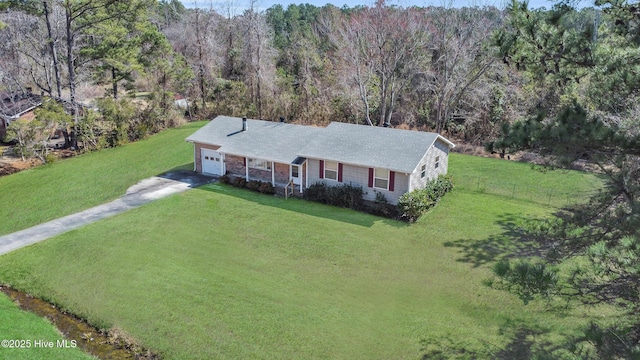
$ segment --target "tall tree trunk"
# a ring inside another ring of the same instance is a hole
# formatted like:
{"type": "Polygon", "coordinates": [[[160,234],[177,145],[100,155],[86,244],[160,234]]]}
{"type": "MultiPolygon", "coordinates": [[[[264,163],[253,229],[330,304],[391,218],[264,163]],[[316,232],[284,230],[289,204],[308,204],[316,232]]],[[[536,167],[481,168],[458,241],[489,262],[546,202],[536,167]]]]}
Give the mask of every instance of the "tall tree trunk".
{"type": "Polygon", "coordinates": [[[76,102],[75,76],[74,57],[73,50],[75,43],[75,35],[73,32],[73,16],[71,7],[74,6],[67,1],[65,5],[66,35],[67,57],[68,79],[70,94],[69,100],[72,105],[76,102]]]}
{"type": "Polygon", "coordinates": [[[257,35],[258,42],[257,45],[257,64],[256,68],[257,90],[257,94],[256,100],[258,111],[258,115],[259,119],[262,119],[262,109],[261,86],[261,61],[260,63],[261,57],[261,52],[260,54],[261,45],[260,41],[261,41],[259,33],[257,35]]]}
{"type": "Polygon", "coordinates": [[[67,58],[68,78],[70,95],[69,96],[69,101],[72,108],[74,123],[69,146],[77,150],[78,118],[76,103],[75,73],[73,49],[75,44],[75,35],[73,32],[73,16],[71,7],[74,5],[67,1],[65,3],[65,16],[66,34],[67,58]]]}
{"type": "Polygon", "coordinates": [[[383,69],[380,71],[379,78],[381,90],[380,91],[380,104],[378,126],[383,126],[387,108],[387,81],[384,66],[383,69]]]}
{"type": "Polygon", "coordinates": [[[49,6],[47,1],[43,1],[43,5],[45,18],[48,34],[48,40],[51,53],[53,61],[53,65],[56,84],[57,97],[61,99],[61,81],[59,71],[59,64],[56,47],[56,42],[53,38],[53,33],[49,16],[49,6]]]}
{"type": "Polygon", "coordinates": [[[116,71],[115,67],[112,66],[111,69],[112,79],[112,83],[113,95],[114,99],[117,99],[118,97],[118,84],[116,71]]]}
{"type": "Polygon", "coordinates": [[[74,52],[75,42],[75,35],[73,25],[74,16],[72,12],[73,3],[67,0],[65,3],[65,20],[67,40],[66,38],[67,54],[68,82],[69,86],[69,101],[74,123],[70,138],[70,147],[76,150],[78,149],[78,123],[79,121],[78,106],[76,99],[76,83],[75,60],[74,52]]]}
{"type": "Polygon", "coordinates": [[[197,7],[196,10],[196,37],[198,48],[198,59],[199,63],[198,68],[198,77],[202,107],[203,113],[206,113],[206,102],[205,79],[205,74],[203,54],[203,48],[201,35],[200,30],[200,23],[199,19],[200,11],[197,7]]]}
{"type": "Polygon", "coordinates": [[[396,95],[396,84],[394,80],[391,85],[391,89],[389,105],[387,111],[384,124],[389,125],[390,125],[391,121],[391,118],[393,113],[396,95]]]}

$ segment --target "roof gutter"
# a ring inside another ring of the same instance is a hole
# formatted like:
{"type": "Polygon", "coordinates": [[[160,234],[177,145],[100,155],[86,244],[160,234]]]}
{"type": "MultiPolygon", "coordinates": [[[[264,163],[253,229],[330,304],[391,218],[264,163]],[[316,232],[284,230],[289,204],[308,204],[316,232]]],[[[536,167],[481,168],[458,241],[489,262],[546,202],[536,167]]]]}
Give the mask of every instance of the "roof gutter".
{"type": "Polygon", "coordinates": [[[437,137],[437,139],[439,139],[446,143],[448,146],[449,144],[450,149],[454,148],[456,145],[452,142],[442,136],[443,135],[438,134],[437,137]]]}

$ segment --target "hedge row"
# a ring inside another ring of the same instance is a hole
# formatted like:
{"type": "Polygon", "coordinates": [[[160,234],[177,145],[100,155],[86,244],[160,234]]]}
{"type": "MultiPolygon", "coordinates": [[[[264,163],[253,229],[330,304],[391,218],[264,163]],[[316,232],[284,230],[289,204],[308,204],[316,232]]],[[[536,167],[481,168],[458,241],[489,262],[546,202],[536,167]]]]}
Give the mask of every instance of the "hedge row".
{"type": "Polygon", "coordinates": [[[235,187],[242,188],[246,188],[250,190],[262,193],[271,195],[275,194],[276,190],[274,186],[269,182],[265,182],[257,180],[251,180],[247,182],[244,178],[240,177],[230,177],[224,174],[220,179],[221,182],[225,184],[230,184],[235,187]]]}
{"type": "Polygon", "coordinates": [[[453,179],[450,175],[440,175],[439,177],[428,182],[425,188],[416,190],[403,194],[398,201],[398,207],[404,218],[411,222],[415,221],[423,214],[436,204],[446,193],[452,190],[454,186],[453,179]]]}
{"type": "Polygon", "coordinates": [[[361,187],[358,187],[347,184],[343,184],[336,186],[329,186],[323,182],[312,184],[309,188],[304,191],[303,198],[309,200],[340,207],[349,208],[356,210],[361,210],[364,204],[363,197],[363,191],[361,187]]]}

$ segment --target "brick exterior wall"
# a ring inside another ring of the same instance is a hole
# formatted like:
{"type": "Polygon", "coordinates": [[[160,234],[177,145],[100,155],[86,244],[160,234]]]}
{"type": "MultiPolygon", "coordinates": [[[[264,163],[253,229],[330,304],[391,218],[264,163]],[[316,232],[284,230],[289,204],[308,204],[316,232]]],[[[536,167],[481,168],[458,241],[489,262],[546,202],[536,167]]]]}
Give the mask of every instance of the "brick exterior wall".
{"type": "Polygon", "coordinates": [[[271,182],[272,180],[271,172],[272,171],[259,169],[249,168],[249,180],[258,180],[267,182],[271,182]]]}
{"type": "Polygon", "coordinates": [[[285,185],[289,182],[290,170],[289,164],[277,163],[275,163],[275,183],[277,184],[281,184],[285,185]]]}
{"type": "MultiPolygon", "coordinates": [[[[225,155],[225,159],[226,173],[230,175],[245,177],[246,175],[246,168],[244,164],[244,157],[232,155],[225,155]]],[[[286,185],[289,180],[290,170],[288,164],[279,163],[275,163],[275,183],[277,184],[286,185]]],[[[249,168],[249,180],[257,180],[271,182],[272,180],[272,176],[271,171],[267,170],[249,168]]]]}
{"type": "Polygon", "coordinates": [[[225,160],[226,174],[234,175],[239,176],[245,177],[246,173],[246,169],[245,169],[243,157],[232,155],[225,155],[225,160]]]}

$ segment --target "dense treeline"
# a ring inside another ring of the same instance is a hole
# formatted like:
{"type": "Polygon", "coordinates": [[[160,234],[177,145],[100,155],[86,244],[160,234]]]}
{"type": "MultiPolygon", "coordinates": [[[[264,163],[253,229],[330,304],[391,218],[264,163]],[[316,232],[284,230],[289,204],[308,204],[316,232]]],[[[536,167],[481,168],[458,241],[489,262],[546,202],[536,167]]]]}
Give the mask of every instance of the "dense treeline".
{"type": "Polygon", "coordinates": [[[286,118],[299,123],[323,125],[333,120],[381,126],[387,125],[419,128],[452,133],[478,143],[495,132],[496,127],[519,110],[508,105],[519,103],[511,100],[520,96],[519,77],[495,57],[494,50],[490,44],[491,32],[503,24],[503,12],[495,8],[397,8],[378,2],[374,7],[340,8],[334,6],[290,5],[285,9],[278,4],[261,13],[249,10],[238,16],[229,18],[210,10],[179,10],[179,15],[166,21],[162,29],[176,50],[186,58],[197,77],[189,95],[200,100],[197,107],[205,117],[221,113],[271,119],[286,118]]]}
{"type": "MultiPolygon", "coordinates": [[[[173,95],[182,94],[190,100],[189,115],[208,119],[218,114],[269,119],[284,117],[292,122],[321,125],[336,121],[437,131],[468,142],[481,144],[497,135],[501,126],[526,113],[533,103],[546,104],[545,99],[527,76],[520,73],[520,64],[499,57],[493,34],[505,24],[505,12],[493,7],[470,7],[460,8],[387,6],[382,0],[371,7],[340,8],[330,5],[319,7],[307,4],[272,7],[261,13],[250,8],[238,15],[206,9],[186,9],[178,0],[111,0],[89,1],[53,0],[2,1],[0,40],[5,44],[0,51],[0,90],[21,91],[31,87],[58,101],[73,119],[60,125],[68,146],[77,146],[77,140],[84,137],[83,145],[112,144],[134,139],[175,122],[173,95]],[[121,106],[144,93],[130,119],[111,119],[102,112],[87,121],[88,108],[108,105],[95,99],[109,97],[121,106]]],[[[576,13],[576,24],[593,21],[594,10],[587,9],[576,13]]]]}
{"type": "Polygon", "coordinates": [[[72,115],[72,119],[60,124],[68,146],[98,147],[135,139],[174,121],[173,95],[182,94],[190,100],[189,115],[206,118],[221,114],[269,119],[284,117],[292,122],[322,125],[332,121],[417,128],[447,133],[479,144],[496,133],[499,125],[521,112],[523,80],[515,71],[496,59],[489,35],[504,23],[504,13],[496,8],[401,8],[378,2],[374,7],[338,8],[334,6],[290,5],[286,9],[278,4],[261,13],[250,9],[238,15],[220,13],[210,9],[187,9],[177,0],[156,2],[152,0],[48,1],[2,1],[0,37],[4,45],[0,51],[0,89],[9,92],[32,88],[61,103],[60,111],[72,115]],[[103,111],[88,118],[90,108],[114,106],[98,98],[109,98],[123,108],[140,93],[145,94],[128,119],[110,117],[103,111]]]}
{"type": "Polygon", "coordinates": [[[162,9],[161,5],[152,0],[42,1],[0,1],[0,6],[6,10],[0,15],[3,28],[0,32],[0,89],[3,93],[3,107],[33,99],[30,94],[39,91],[50,104],[44,107],[37,121],[13,121],[8,129],[7,137],[18,140],[18,148],[22,155],[46,157],[47,147],[42,144],[57,131],[62,132],[67,147],[91,150],[136,139],[175,123],[177,118],[173,108],[173,93],[186,91],[190,85],[192,74],[184,58],[174,51],[167,39],[158,29],[156,12],[148,9],[162,9]],[[146,91],[145,106],[133,106],[129,97],[118,99],[125,93],[134,97],[137,88],[146,91]],[[115,106],[118,111],[107,111],[115,106]]]}

